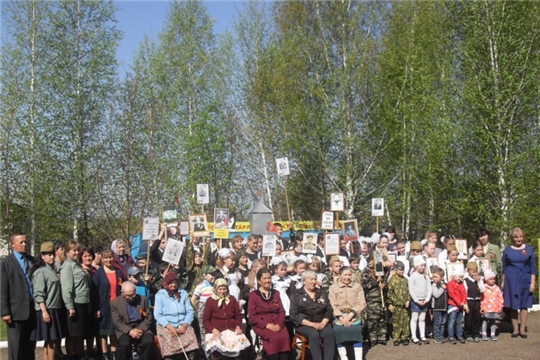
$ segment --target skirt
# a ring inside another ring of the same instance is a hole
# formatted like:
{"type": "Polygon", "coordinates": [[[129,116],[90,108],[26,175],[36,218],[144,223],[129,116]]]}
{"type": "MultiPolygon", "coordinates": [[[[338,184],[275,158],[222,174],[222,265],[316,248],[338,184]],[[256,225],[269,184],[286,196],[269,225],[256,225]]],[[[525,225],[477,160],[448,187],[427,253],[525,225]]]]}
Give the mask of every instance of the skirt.
{"type": "Polygon", "coordinates": [[[161,355],[164,357],[167,356],[171,356],[177,354],[182,354],[185,350],[186,354],[187,352],[195,350],[199,348],[196,336],[194,331],[191,325],[183,335],[173,336],[167,329],[158,324],[156,329],[161,351],[161,355]]]}
{"type": "Polygon", "coordinates": [[[67,320],[67,327],[68,333],[67,335],[71,337],[86,336],[88,332],[92,325],[90,318],[90,303],[82,304],[75,303],[74,305],[76,313],[74,317],[69,318],[69,309],[66,314],[67,320]]]}
{"type": "Polygon", "coordinates": [[[218,352],[224,356],[229,357],[238,357],[241,351],[249,347],[250,343],[246,336],[243,334],[237,334],[233,331],[229,330],[222,331],[220,339],[213,339],[213,334],[211,333],[206,334],[205,343],[205,352],[209,360],[213,352],[218,352]]]}
{"type": "Polygon", "coordinates": [[[112,316],[110,316],[108,325],[105,327],[101,327],[101,324],[99,330],[99,335],[102,336],[112,336],[116,334],[115,331],[112,320],[112,316]]]}
{"type": "Polygon", "coordinates": [[[428,303],[423,306],[419,306],[418,304],[411,300],[410,304],[411,308],[411,312],[427,312],[429,305],[429,303],[428,303]]]}
{"type": "Polygon", "coordinates": [[[32,331],[30,337],[30,341],[50,341],[59,340],[63,338],[67,335],[66,320],[64,316],[64,312],[60,309],[47,309],[50,317],[50,322],[46,324],[43,320],[43,316],[42,311],[36,311],[36,327],[32,331]]]}

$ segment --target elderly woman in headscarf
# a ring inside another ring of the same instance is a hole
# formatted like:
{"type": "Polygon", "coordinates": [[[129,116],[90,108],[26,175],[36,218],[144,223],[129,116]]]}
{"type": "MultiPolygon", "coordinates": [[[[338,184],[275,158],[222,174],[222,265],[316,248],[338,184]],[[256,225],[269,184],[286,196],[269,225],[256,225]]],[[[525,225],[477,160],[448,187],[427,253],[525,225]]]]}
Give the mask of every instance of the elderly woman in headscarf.
{"type": "Polygon", "coordinates": [[[190,303],[188,293],[184,290],[179,288],[179,281],[177,275],[172,272],[168,272],[165,276],[162,283],[163,288],[156,293],[155,300],[154,316],[157,324],[156,330],[161,349],[162,356],[166,359],[172,359],[176,354],[187,353],[190,359],[194,359],[195,355],[194,350],[198,349],[198,345],[196,335],[191,325],[194,316],[193,309],[190,303]]]}
{"type": "Polygon", "coordinates": [[[123,273],[124,278],[127,278],[127,269],[133,266],[137,266],[137,265],[133,258],[127,253],[126,248],[126,242],[120,239],[115,239],[111,245],[111,249],[114,254],[113,267],[119,270],[123,273]]]}
{"type": "Polygon", "coordinates": [[[248,339],[243,333],[242,324],[242,318],[238,302],[235,298],[229,295],[228,280],[221,278],[214,281],[213,293],[211,297],[207,299],[203,315],[203,322],[206,333],[205,342],[206,354],[209,359],[213,352],[215,355],[220,354],[227,357],[236,357],[240,355],[240,352],[250,346],[248,339]]]}

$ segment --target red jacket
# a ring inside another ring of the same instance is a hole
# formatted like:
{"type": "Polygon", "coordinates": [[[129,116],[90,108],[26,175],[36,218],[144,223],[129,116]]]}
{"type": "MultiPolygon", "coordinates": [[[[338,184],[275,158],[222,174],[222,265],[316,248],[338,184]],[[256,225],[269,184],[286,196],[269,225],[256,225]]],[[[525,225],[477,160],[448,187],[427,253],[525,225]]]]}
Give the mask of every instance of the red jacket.
{"type": "Polygon", "coordinates": [[[465,287],[463,283],[458,284],[453,278],[447,285],[448,297],[448,305],[460,308],[462,307],[460,306],[467,303],[467,293],[465,287]]]}
{"type": "Polygon", "coordinates": [[[218,301],[210,297],[207,300],[204,308],[203,321],[206,333],[212,333],[213,329],[216,329],[221,332],[227,330],[235,331],[236,326],[242,326],[242,321],[239,304],[234,296],[230,296],[230,300],[229,304],[222,303],[222,307],[218,307],[218,301]]]}

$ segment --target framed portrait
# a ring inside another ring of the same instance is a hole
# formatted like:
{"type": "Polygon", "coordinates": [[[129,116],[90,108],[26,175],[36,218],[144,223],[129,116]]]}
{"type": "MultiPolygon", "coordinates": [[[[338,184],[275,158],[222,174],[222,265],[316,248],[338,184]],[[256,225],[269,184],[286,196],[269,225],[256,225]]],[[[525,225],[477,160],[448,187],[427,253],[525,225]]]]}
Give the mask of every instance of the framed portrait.
{"type": "Polygon", "coordinates": [[[338,233],[326,233],[324,234],[325,244],[325,255],[338,255],[340,252],[340,234],[338,233]]]}
{"type": "Polygon", "coordinates": [[[465,239],[455,239],[455,245],[458,251],[458,260],[468,260],[469,256],[467,244],[467,240],[465,239]]]}
{"type": "Polygon", "coordinates": [[[287,270],[288,272],[292,272],[294,268],[294,262],[296,259],[295,251],[293,250],[289,250],[285,251],[282,251],[280,257],[284,259],[284,260],[287,264],[287,270]]]}
{"type": "Polygon", "coordinates": [[[189,224],[189,220],[180,220],[179,223],[179,233],[181,236],[185,236],[189,235],[189,228],[190,230],[189,224]]]}
{"type": "Polygon", "coordinates": [[[478,267],[478,273],[480,276],[484,276],[484,274],[485,270],[490,269],[490,259],[486,258],[479,258],[474,260],[477,263],[478,267]]]}
{"type": "Polygon", "coordinates": [[[456,271],[456,270],[461,269],[461,272],[464,273],[464,266],[462,262],[458,262],[454,263],[447,262],[446,265],[446,279],[448,283],[451,279],[452,279],[453,275],[456,271]]]}
{"type": "Polygon", "coordinates": [[[372,216],[384,216],[384,198],[372,198],[372,216]]]}
{"type": "Polygon", "coordinates": [[[321,218],[321,229],[326,230],[333,230],[334,222],[334,213],[331,211],[322,211],[321,218]]]}
{"type": "Polygon", "coordinates": [[[199,237],[205,236],[209,236],[210,234],[206,217],[206,214],[193,214],[189,216],[190,228],[193,233],[194,236],[199,237]]]}
{"type": "Polygon", "coordinates": [[[315,233],[304,233],[303,237],[302,246],[302,253],[310,254],[314,254],[316,253],[317,245],[317,234],[315,233]]]}
{"type": "Polygon", "coordinates": [[[331,211],[344,211],[344,194],[335,192],[330,194],[331,199],[330,200],[331,208],[330,206],[331,211]]]}
{"type": "Polygon", "coordinates": [[[439,266],[438,257],[430,257],[426,258],[426,267],[427,273],[430,278],[433,276],[433,271],[440,267],[439,266]]]}
{"type": "Polygon", "coordinates": [[[388,259],[394,263],[397,261],[397,254],[392,252],[388,252],[387,255],[388,259]]]}
{"type": "Polygon", "coordinates": [[[162,209],[162,214],[163,222],[168,225],[173,224],[177,224],[178,220],[178,216],[177,211],[175,206],[163,206],[162,209]]]}
{"type": "Polygon", "coordinates": [[[290,174],[288,159],[288,158],[284,157],[286,158],[276,158],[276,167],[278,172],[278,176],[285,176],[290,174]]]}
{"type": "Polygon", "coordinates": [[[200,204],[208,204],[209,202],[209,188],[208,184],[197,184],[196,187],[197,199],[197,203],[200,204]]]}
{"type": "Polygon", "coordinates": [[[384,253],[381,251],[376,249],[373,251],[375,262],[375,275],[378,276],[384,276],[384,266],[383,261],[384,253]]]}
{"type": "Polygon", "coordinates": [[[228,229],[229,219],[229,211],[228,209],[220,208],[215,208],[214,211],[214,228],[217,229],[228,229]]]}
{"type": "Polygon", "coordinates": [[[357,240],[358,238],[358,229],[357,220],[355,219],[353,220],[347,220],[342,222],[342,228],[344,239],[344,240],[348,241],[357,240]]]}
{"type": "Polygon", "coordinates": [[[262,256],[265,257],[272,257],[276,256],[276,239],[275,235],[263,235],[263,239],[262,256]]]}
{"type": "Polygon", "coordinates": [[[178,266],[184,248],[184,244],[180,241],[171,238],[167,240],[167,243],[163,253],[162,260],[178,266]]]}

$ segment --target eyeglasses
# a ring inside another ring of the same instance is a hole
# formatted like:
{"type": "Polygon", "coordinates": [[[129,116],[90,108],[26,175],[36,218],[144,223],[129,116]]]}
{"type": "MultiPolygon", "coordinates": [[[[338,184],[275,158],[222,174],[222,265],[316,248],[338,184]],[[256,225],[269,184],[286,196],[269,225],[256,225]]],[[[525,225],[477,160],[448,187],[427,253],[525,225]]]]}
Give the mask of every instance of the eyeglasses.
{"type": "Polygon", "coordinates": [[[127,299],[133,299],[136,295],[136,293],[131,294],[127,294],[123,293],[121,294],[127,299]]]}

